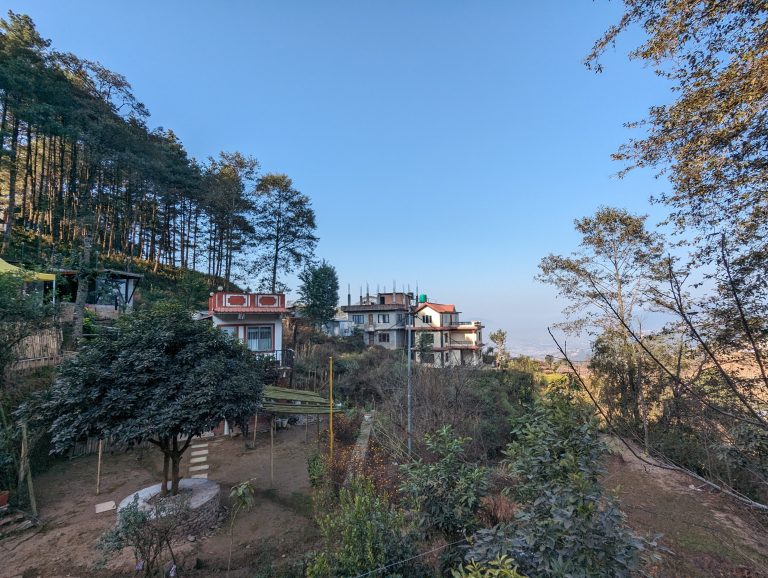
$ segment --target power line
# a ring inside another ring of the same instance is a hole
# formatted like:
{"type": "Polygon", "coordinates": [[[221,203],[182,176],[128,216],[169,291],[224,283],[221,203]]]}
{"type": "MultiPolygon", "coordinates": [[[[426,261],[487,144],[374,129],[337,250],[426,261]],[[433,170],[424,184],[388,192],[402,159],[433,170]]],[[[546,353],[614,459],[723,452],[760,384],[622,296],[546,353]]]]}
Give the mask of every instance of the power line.
{"type": "Polygon", "coordinates": [[[413,556],[409,558],[382,566],[356,576],[353,578],[363,578],[372,574],[389,569],[438,551],[447,547],[457,545],[468,540],[464,538],[455,542],[439,546],[429,551],[413,556]]]}

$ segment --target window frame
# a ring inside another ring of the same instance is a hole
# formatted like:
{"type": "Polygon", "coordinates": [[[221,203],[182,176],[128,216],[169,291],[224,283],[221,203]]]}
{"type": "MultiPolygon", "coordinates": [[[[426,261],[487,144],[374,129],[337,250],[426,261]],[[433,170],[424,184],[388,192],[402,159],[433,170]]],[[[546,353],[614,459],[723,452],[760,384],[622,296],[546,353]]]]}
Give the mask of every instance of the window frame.
{"type": "Polygon", "coordinates": [[[274,337],[275,337],[274,325],[247,325],[245,333],[245,343],[247,348],[254,353],[271,353],[275,351],[274,337]],[[265,339],[262,334],[262,330],[266,330],[265,329],[269,331],[269,339],[270,349],[251,349],[251,330],[259,330],[259,335],[256,339],[257,346],[260,346],[261,342],[265,339]]]}

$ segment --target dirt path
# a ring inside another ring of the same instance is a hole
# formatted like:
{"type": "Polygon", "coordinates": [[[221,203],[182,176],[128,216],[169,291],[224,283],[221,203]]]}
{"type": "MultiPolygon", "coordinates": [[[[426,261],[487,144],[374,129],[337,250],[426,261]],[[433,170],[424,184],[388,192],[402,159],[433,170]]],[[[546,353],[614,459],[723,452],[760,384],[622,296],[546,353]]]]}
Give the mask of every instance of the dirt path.
{"type": "Polygon", "coordinates": [[[661,551],[662,560],[652,568],[652,576],[668,578],[705,577],[710,576],[763,578],[768,576],[768,520],[741,506],[728,497],[701,487],[701,482],[682,473],[650,466],[642,462],[620,443],[612,440],[611,447],[613,454],[608,463],[608,471],[603,480],[606,487],[616,491],[631,526],[642,535],[651,537],[658,533],[664,534],[659,544],[668,551],[661,551]]]}
{"type": "MultiPolygon", "coordinates": [[[[161,461],[156,449],[147,449],[141,455],[134,452],[105,457],[102,469],[102,493],[95,496],[96,457],[90,456],[60,463],[34,480],[43,526],[36,532],[0,541],[0,578],[42,578],[110,576],[134,576],[132,556],[127,551],[99,572],[93,566],[99,556],[94,546],[99,536],[115,523],[115,512],[94,514],[95,504],[112,500],[119,501],[137,489],[156,483],[161,479],[161,461]]],[[[258,433],[256,449],[246,450],[242,438],[228,439],[220,438],[211,443],[207,461],[209,478],[222,484],[222,502],[226,504],[230,487],[250,478],[257,489],[255,508],[239,516],[235,526],[233,568],[249,568],[232,572],[231,578],[274,575],[270,569],[272,560],[285,560],[295,551],[305,552],[313,547],[317,536],[311,517],[310,486],[307,471],[307,456],[315,448],[313,430],[309,435],[310,443],[305,443],[303,427],[277,432],[275,440],[275,488],[270,490],[269,459],[269,434],[262,432],[258,433]]],[[[229,540],[228,527],[220,527],[207,536],[196,536],[194,542],[182,541],[176,553],[187,567],[198,566],[198,571],[184,572],[185,576],[215,576],[225,571],[229,540]]],[[[186,455],[182,472],[187,472],[191,455],[186,455]]]]}

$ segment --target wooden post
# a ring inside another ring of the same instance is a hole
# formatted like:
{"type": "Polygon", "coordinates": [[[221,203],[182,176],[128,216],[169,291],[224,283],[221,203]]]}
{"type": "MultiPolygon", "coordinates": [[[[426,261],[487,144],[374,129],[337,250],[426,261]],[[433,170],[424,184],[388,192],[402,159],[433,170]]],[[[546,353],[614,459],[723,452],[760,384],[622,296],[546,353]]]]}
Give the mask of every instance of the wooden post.
{"type": "Polygon", "coordinates": [[[96,491],[96,495],[100,495],[100,476],[102,459],[103,445],[103,440],[99,439],[98,449],[97,470],[96,491]]]}
{"type": "Polygon", "coordinates": [[[29,450],[28,443],[28,432],[26,423],[22,422],[21,426],[22,432],[22,440],[20,466],[19,477],[19,489],[20,491],[23,484],[24,478],[26,478],[31,511],[36,517],[38,512],[37,509],[33,486],[31,470],[28,457],[29,450]]]}
{"type": "Polygon", "coordinates": [[[275,418],[273,414],[270,420],[270,487],[274,487],[274,426],[275,418]]]}
{"type": "Polygon", "coordinates": [[[330,458],[331,464],[333,461],[333,393],[333,360],[332,355],[329,359],[330,392],[329,399],[329,440],[330,458]]]}
{"type": "Polygon", "coordinates": [[[255,414],[254,420],[253,433],[253,446],[255,450],[256,438],[256,433],[258,421],[258,414],[255,414]]]}

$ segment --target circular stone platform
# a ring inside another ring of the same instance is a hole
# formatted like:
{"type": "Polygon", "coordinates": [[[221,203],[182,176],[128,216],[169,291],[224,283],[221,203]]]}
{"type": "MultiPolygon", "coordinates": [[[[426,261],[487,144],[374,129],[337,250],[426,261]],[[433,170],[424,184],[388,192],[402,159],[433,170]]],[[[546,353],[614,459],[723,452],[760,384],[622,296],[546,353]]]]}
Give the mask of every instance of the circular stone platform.
{"type": "MultiPolygon", "coordinates": [[[[182,479],[179,484],[179,491],[191,492],[189,499],[190,517],[182,523],[176,531],[178,535],[203,533],[216,524],[218,520],[220,501],[220,484],[207,479],[197,478],[182,479]]],[[[160,494],[163,483],[158,483],[131,494],[120,502],[117,509],[118,512],[130,504],[137,495],[139,509],[145,511],[151,511],[152,507],[147,501],[160,494]]],[[[169,491],[172,482],[168,482],[169,491]]]]}

